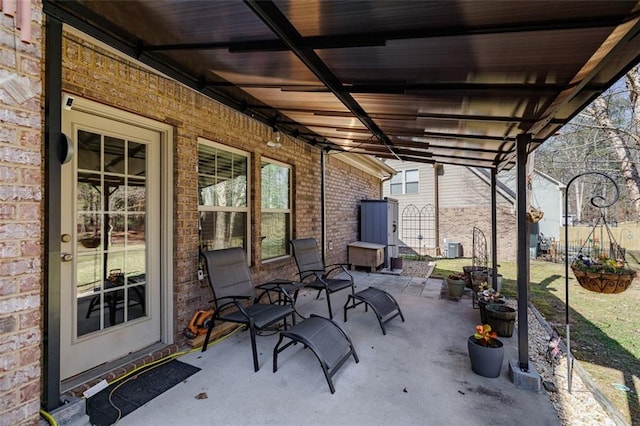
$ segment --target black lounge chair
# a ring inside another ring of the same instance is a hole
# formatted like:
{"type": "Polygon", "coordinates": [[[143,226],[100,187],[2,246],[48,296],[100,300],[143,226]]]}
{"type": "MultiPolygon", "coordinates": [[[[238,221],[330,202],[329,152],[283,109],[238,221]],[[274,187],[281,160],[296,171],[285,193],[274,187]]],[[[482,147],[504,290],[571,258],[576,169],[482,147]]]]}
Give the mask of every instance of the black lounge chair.
{"type": "Polygon", "coordinates": [[[351,287],[351,294],[355,294],[353,277],[349,273],[345,264],[337,264],[325,266],[319,254],[318,248],[315,239],[311,238],[290,240],[296,262],[299,272],[300,280],[305,286],[318,290],[317,299],[323,290],[326,292],[327,301],[329,313],[329,317],[333,319],[330,296],[332,293],[351,287]],[[349,278],[331,278],[339,271],[345,272],[349,278]]]}
{"type": "Polygon", "coordinates": [[[202,251],[201,255],[205,262],[208,280],[213,293],[215,313],[209,325],[203,345],[202,352],[206,351],[215,320],[227,321],[246,325],[250,332],[254,366],[254,371],[258,372],[259,366],[256,345],[256,332],[272,325],[282,320],[286,330],[288,316],[292,316],[292,323],[295,324],[294,305],[297,291],[303,284],[296,285],[290,281],[284,281],[276,280],[258,287],[258,289],[280,292],[279,303],[260,303],[252,281],[246,259],[245,251],[241,248],[229,248],[212,251],[202,251]]]}
{"type": "Polygon", "coordinates": [[[347,322],[347,313],[348,309],[354,309],[361,304],[365,304],[365,313],[370,306],[375,314],[382,331],[383,335],[386,335],[386,330],[384,324],[399,315],[403,322],[405,321],[404,317],[396,300],[390,293],[373,287],[369,287],[354,294],[349,296],[344,306],[344,322],[347,322]]]}
{"type": "Polygon", "coordinates": [[[278,354],[293,344],[300,343],[311,350],[319,361],[332,394],[335,393],[332,377],[350,356],[354,356],[355,363],[359,362],[357,354],[350,339],[338,325],[332,320],[312,314],[311,316],[287,330],[281,331],[279,339],[273,351],[273,373],[277,372],[278,354]],[[291,340],[280,347],[285,337],[291,340]]]}

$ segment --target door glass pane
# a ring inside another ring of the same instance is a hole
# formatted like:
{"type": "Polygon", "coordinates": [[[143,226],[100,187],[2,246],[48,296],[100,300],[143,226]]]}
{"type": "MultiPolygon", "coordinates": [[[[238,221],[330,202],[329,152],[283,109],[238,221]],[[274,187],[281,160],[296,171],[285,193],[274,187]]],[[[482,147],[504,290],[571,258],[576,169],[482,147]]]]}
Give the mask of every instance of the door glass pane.
{"type": "Polygon", "coordinates": [[[128,179],[127,194],[127,203],[129,212],[144,212],[146,209],[146,194],[145,181],[140,179],[132,179],[128,179]]]}
{"type": "Polygon", "coordinates": [[[125,159],[124,157],[125,141],[121,139],[105,136],[104,141],[104,172],[124,174],[125,172],[125,159]]]}
{"type": "Polygon", "coordinates": [[[127,223],[126,234],[128,248],[133,246],[137,247],[139,246],[144,247],[146,238],[145,231],[145,218],[146,218],[144,214],[129,214],[127,219],[127,223]]]}
{"type": "Polygon", "coordinates": [[[78,168],[80,169],[98,171],[101,169],[101,135],[94,133],[81,130],[78,133],[77,155],[78,161],[78,168]]]}
{"type": "Polygon", "coordinates": [[[132,142],[128,142],[128,175],[131,176],[146,177],[146,145],[138,143],[132,142]]]}
{"type": "Polygon", "coordinates": [[[147,217],[146,213],[147,193],[147,164],[145,144],[88,132],[79,131],[79,136],[76,211],[77,254],[76,259],[77,335],[82,336],[146,316],[146,281],[147,251],[145,234],[147,217]]]}
{"type": "Polygon", "coordinates": [[[79,213],[77,216],[77,240],[79,243],[77,249],[79,253],[83,252],[96,250],[99,249],[102,243],[102,224],[101,215],[97,213],[79,213]]]}
{"type": "Polygon", "coordinates": [[[108,210],[114,212],[121,212],[125,211],[126,205],[125,206],[126,195],[125,178],[117,176],[105,176],[105,195],[107,199],[108,210]]]}
{"type": "Polygon", "coordinates": [[[113,213],[106,216],[108,218],[106,223],[108,224],[107,230],[108,242],[108,248],[113,249],[124,249],[126,245],[125,236],[125,214],[115,214],[113,213]]]}

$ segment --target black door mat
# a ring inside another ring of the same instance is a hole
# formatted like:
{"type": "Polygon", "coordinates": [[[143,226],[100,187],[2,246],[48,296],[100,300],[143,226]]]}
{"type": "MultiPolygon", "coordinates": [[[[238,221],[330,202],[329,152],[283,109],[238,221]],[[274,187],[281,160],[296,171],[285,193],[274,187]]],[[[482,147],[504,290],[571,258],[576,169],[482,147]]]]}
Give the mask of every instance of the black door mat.
{"type": "Polygon", "coordinates": [[[120,419],[151,400],[197,372],[200,368],[175,360],[150,366],[118,382],[112,384],[95,395],[87,399],[87,411],[92,425],[103,426],[113,425],[120,419]]]}

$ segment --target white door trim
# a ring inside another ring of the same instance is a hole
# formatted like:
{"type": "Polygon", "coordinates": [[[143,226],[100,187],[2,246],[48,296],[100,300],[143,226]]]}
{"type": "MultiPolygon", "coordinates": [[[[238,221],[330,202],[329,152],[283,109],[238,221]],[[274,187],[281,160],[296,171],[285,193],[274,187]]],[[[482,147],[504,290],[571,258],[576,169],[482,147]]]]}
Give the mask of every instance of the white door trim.
{"type": "Polygon", "coordinates": [[[174,339],[173,282],[173,234],[174,228],[173,217],[173,126],[83,98],[69,94],[73,99],[72,108],[79,111],[156,131],[160,134],[161,142],[160,156],[161,160],[161,185],[160,204],[161,210],[160,225],[161,229],[160,280],[161,328],[161,342],[165,344],[172,344],[174,339]]]}

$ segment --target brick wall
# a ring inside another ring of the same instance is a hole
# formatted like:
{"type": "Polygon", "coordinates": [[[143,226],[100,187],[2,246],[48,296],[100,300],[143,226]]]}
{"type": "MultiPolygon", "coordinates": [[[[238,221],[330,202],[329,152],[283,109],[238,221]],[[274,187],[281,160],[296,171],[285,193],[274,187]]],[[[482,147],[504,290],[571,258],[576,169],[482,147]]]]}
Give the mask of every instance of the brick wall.
{"type": "Polygon", "coordinates": [[[35,425],[39,422],[41,361],[41,333],[42,231],[43,163],[41,78],[42,56],[41,5],[39,1],[32,0],[32,35],[30,44],[21,43],[19,35],[15,36],[13,19],[0,12],[0,80],[14,73],[28,79],[28,85],[36,96],[20,104],[0,87],[0,425],[35,425]]]}
{"type": "Polygon", "coordinates": [[[327,241],[333,242],[333,250],[327,249],[326,264],[344,263],[347,261],[347,245],[359,239],[359,217],[360,199],[379,199],[381,195],[381,185],[378,179],[364,172],[328,155],[327,160],[327,170],[326,177],[328,190],[326,195],[327,241]]]}
{"type": "MultiPolygon", "coordinates": [[[[441,235],[446,235],[449,241],[461,242],[463,250],[463,256],[471,258],[473,249],[473,227],[479,228],[484,234],[487,240],[487,249],[488,261],[491,262],[491,214],[489,210],[464,207],[458,208],[447,208],[441,209],[439,218],[441,235]]],[[[497,256],[499,260],[516,260],[517,244],[516,237],[516,215],[509,209],[497,208],[497,256]]]]}
{"type": "MultiPolygon", "coordinates": [[[[63,42],[63,89],[68,92],[150,118],[173,125],[175,130],[174,152],[174,204],[175,208],[174,273],[175,339],[179,344],[185,341],[182,331],[195,310],[207,307],[211,297],[209,288],[197,281],[198,242],[197,155],[197,142],[199,137],[249,152],[251,173],[250,193],[251,225],[250,236],[252,249],[250,257],[254,278],[259,281],[277,277],[294,279],[298,273],[292,257],[262,264],[260,260],[260,165],[263,156],[292,166],[294,189],[293,211],[294,223],[294,237],[314,237],[320,242],[322,229],[321,216],[321,155],[320,150],[285,135],[281,138],[282,147],[276,150],[267,147],[265,142],[273,137],[271,128],[205,97],[177,83],[152,74],[146,70],[73,35],[65,34],[63,42]]],[[[359,199],[369,197],[379,198],[380,180],[328,155],[326,163],[327,193],[328,240],[333,240],[334,249],[330,254],[331,263],[347,261],[346,244],[357,239],[357,208],[359,199]]]]}

